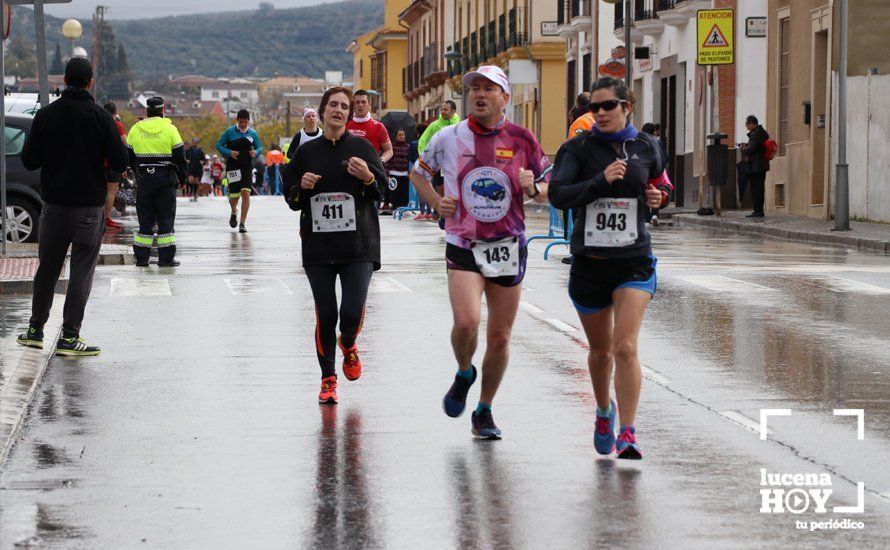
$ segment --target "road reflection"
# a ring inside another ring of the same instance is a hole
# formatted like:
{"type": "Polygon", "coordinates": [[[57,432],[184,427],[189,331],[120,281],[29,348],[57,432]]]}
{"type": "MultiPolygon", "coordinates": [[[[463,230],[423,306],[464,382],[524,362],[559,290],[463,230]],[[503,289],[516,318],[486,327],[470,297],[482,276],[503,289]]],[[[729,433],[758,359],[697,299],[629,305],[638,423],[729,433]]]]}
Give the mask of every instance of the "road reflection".
{"type": "Polygon", "coordinates": [[[320,406],[321,424],[317,439],[315,502],[315,512],[310,546],[316,548],[366,548],[379,546],[372,516],[373,507],[367,486],[365,461],[367,457],[362,447],[361,413],[357,410],[348,410],[341,426],[337,423],[338,406],[320,406]]]}
{"type": "Polygon", "coordinates": [[[455,504],[454,519],[455,546],[459,548],[515,548],[521,537],[514,526],[513,493],[511,486],[511,477],[504,463],[498,459],[498,445],[480,441],[474,447],[469,457],[463,451],[452,455],[449,471],[455,504]]]}

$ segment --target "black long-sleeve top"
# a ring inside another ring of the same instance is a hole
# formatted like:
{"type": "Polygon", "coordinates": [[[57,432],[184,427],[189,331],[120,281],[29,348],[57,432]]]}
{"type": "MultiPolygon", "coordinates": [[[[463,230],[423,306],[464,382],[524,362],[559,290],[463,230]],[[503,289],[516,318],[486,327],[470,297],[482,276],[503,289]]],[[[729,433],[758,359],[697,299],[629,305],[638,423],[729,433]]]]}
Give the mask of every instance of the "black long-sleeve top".
{"type": "MultiPolygon", "coordinates": [[[[571,253],[606,258],[629,258],[651,255],[651,240],[645,225],[646,191],[649,181],[660,179],[665,169],[665,164],[658,145],[653,137],[642,133],[624,144],[620,154],[611,143],[607,143],[591,132],[586,132],[563,144],[557,154],[549,183],[548,198],[554,207],[565,210],[572,208],[574,227],[571,239],[571,253]],[[597,247],[585,246],[585,230],[595,231],[595,224],[587,227],[587,205],[606,198],[628,198],[637,199],[637,223],[635,243],[621,247],[597,247]],[[626,153],[628,166],[625,177],[610,184],[606,179],[603,171],[626,153]]],[[[670,192],[670,186],[659,183],[655,186],[664,192],[670,192]]]]}
{"type": "Polygon", "coordinates": [[[58,100],[40,109],[35,116],[21,154],[22,164],[29,170],[41,169],[41,194],[44,201],[50,204],[69,206],[104,206],[107,191],[105,160],[114,171],[122,172],[126,170],[128,158],[117,127],[111,114],[96,103],[90,93],[84,89],[68,87],[58,100]]]}
{"type": "Polygon", "coordinates": [[[388,179],[378,154],[367,140],[345,132],[340,139],[333,141],[323,136],[300,146],[285,169],[284,178],[285,194],[292,209],[300,210],[300,228],[303,265],[327,265],[371,261],[376,271],[381,266],[379,221],[375,202],[381,199],[381,189],[388,179]],[[313,232],[312,206],[313,197],[324,193],[348,193],[354,200],[356,217],[354,231],[313,232]],[[346,172],[350,157],[357,157],[365,161],[374,176],[374,182],[368,185],[346,172]],[[300,185],[303,175],[308,172],[322,176],[311,191],[302,189],[300,185]]]}
{"type": "Polygon", "coordinates": [[[749,164],[749,173],[764,173],[770,170],[770,164],[766,154],[766,141],[770,138],[763,126],[759,125],[748,134],[749,140],[745,151],[749,164]]]}

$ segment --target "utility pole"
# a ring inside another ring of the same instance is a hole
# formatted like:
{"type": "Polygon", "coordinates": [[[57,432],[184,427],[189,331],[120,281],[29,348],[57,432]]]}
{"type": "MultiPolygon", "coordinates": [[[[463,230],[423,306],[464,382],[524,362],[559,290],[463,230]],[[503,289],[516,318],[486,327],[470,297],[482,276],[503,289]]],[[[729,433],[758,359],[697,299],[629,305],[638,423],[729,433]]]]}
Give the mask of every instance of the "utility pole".
{"type": "Polygon", "coordinates": [[[847,159],[847,84],[848,28],[848,0],[840,0],[839,13],[839,64],[838,87],[838,157],[836,169],[835,231],[846,231],[850,229],[849,220],[849,179],[847,159]]]}
{"type": "Polygon", "coordinates": [[[626,72],[625,79],[626,85],[629,91],[633,91],[633,80],[632,76],[633,66],[633,47],[631,41],[631,27],[633,23],[633,19],[632,4],[631,0],[625,0],[625,12],[624,17],[625,33],[625,47],[626,51],[625,55],[626,67],[626,72]]]}
{"type": "Polygon", "coordinates": [[[285,136],[292,136],[291,119],[291,102],[288,100],[286,103],[285,127],[285,136]]]}
{"type": "MultiPolygon", "coordinates": [[[[7,241],[6,237],[8,225],[6,191],[6,139],[0,140],[0,220],[2,220],[2,224],[0,224],[0,256],[6,256],[7,252],[7,241]]],[[[4,50],[6,25],[4,0],[0,0],[0,85],[2,88],[0,95],[0,126],[5,127],[5,116],[6,112],[5,99],[5,82],[2,80],[5,75],[5,54],[4,50]]]]}

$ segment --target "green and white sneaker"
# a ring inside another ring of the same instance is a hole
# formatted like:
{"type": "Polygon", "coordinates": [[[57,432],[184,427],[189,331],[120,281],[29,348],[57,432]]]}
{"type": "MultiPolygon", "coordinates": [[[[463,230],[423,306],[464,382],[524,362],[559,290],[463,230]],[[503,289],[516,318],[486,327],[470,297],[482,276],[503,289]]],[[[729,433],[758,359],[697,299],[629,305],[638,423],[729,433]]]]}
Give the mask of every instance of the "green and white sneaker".
{"type": "Polygon", "coordinates": [[[88,346],[80,336],[68,338],[60,338],[57,343],[56,351],[56,355],[67,356],[93,356],[101,354],[101,349],[96,346],[88,346]]]}
{"type": "Polygon", "coordinates": [[[27,332],[19,335],[16,340],[18,344],[31,347],[42,349],[44,336],[42,331],[30,326],[27,332]]]}

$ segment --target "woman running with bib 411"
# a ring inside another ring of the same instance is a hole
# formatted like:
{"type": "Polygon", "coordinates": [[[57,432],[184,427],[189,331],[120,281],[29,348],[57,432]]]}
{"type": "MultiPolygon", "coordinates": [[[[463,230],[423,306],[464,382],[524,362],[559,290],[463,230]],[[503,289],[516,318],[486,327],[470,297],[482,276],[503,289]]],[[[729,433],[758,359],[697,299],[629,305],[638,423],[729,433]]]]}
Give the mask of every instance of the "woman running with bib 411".
{"type": "Polygon", "coordinates": [[[285,171],[285,190],[289,206],[294,210],[300,210],[300,230],[303,265],[312,290],[316,311],[316,350],[322,378],[319,402],[333,404],[338,402],[335,363],[337,342],[343,354],[343,372],[348,380],[358,380],[362,371],[356,341],[364,319],[365,303],[373,271],[380,269],[380,233],[378,215],[375,203],[381,199],[380,189],[389,181],[380,159],[371,143],[346,131],[346,123],[353,114],[353,98],[347,88],[333,87],[324,92],[319,110],[324,124],[323,137],[300,145],[285,171]],[[341,284],[342,296],[339,313],[335,288],[338,276],[341,284]],[[339,315],[341,337],[335,334],[339,315]]]}
{"type": "Polygon", "coordinates": [[[638,336],[645,311],[656,289],[656,259],[652,254],[650,237],[645,227],[645,207],[660,208],[665,207],[672,186],[667,177],[660,147],[651,136],[637,131],[627,118],[633,112],[634,98],[623,82],[610,77],[603,77],[592,86],[589,108],[595,119],[595,127],[566,142],[558,151],[549,187],[549,199],[556,208],[573,210],[575,223],[571,241],[572,263],[569,282],[569,295],[578,313],[589,343],[588,363],[597,405],[594,444],[599,454],[609,454],[614,450],[619,458],[640,459],[642,454],[635,437],[634,421],[639,398],[642,377],[637,352],[638,336]],[[609,398],[613,358],[615,363],[615,385],[617,404],[609,398]],[[615,434],[615,417],[619,410],[621,423],[617,441],[615,434]]]}

